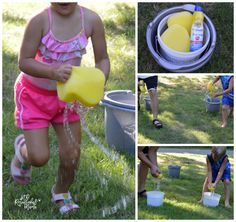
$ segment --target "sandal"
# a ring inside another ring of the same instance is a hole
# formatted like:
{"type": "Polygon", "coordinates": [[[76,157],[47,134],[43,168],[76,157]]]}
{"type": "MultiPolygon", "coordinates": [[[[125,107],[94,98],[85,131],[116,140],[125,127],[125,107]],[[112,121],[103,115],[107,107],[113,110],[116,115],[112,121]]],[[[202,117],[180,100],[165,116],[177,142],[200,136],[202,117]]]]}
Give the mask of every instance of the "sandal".
{"type": "Polygon", "coordinates": [[[52,195],[52,202],[57,203],[59,201],[63,201],[64,203],[64,205],[62,206],[60,206],[59,210],[61,214],[66,214],[70,212],[75,209],[78,209],[79,207],[78,205],[74,203],[70,194],[70,192],[64,193],[55,194],[54,191],[54,186],[53,186],[51,191],[52,195]]]}
{"type": "Polygon", "coordinates": [[[138,197],[147,197],[147,195],[146,190],[145,190],[138,192],[138,197]]]}
{"type": "Polygon", "coordinates": [[[27,185],[31,180],[32,167],[25,164],[24,165],[24,160],[20,152],[21,149],[25,143],[25,139],[23,134],[17,136],[15,140],[14,146],[15,150],[15,154],[13,159],[12,159],[10,168],[11,170],[11,174],[15,182],[22,185],[27,185]],[[22,164],[21,165],[20,167],[15,165],[15,159],[20,160],[18,161],[22,164]]]}
{"type": "Polygon", "coordinates": [[[158,129],[159,129],[163,127],[162,123],[157,119],[154,119],[153,121],[153,125],[158,129]]]}

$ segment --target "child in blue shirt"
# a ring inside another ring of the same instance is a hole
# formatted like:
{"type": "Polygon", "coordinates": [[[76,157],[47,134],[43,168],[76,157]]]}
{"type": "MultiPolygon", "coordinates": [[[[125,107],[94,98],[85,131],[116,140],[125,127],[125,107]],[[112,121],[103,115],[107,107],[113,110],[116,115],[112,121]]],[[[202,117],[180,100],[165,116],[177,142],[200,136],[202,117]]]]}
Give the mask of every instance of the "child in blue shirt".
{"type": "Polygon", "coordinates": [[[207,176],[205,180],[203,185],[202,196],[200,201],[202,204],[203,198],[203,196],[204,192],[208,192],[212,189],[215,190],[220,180],[224,183],[225,206],[226,207],[231,207],[229,203],[230,197],[230,183],[231,179],[230,170],[230,164],[228,158],[226,154],[226,147],[212,147],[211,154],[208,154],[206,158],[207,166],[207,176]]]}
{"type": "Polygon", "coordinates": [[[217,97],[222,96],[222,123],[221,127],[224,128],[227,126],[228,118],[230,114],[233,110],[234,102],[234,79],[233,75],[219,75],[221,76],[216,76],[212,83],[213,85],[220,80],[222,85],[222,92],[215,93],[214,92],[213,97],[217,97]]]}

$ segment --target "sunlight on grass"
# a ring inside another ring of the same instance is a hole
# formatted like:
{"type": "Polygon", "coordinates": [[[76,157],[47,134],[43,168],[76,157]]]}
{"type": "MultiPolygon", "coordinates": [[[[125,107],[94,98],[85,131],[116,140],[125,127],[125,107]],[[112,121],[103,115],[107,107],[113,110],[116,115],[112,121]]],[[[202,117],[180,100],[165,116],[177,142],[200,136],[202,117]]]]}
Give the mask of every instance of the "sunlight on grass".
{"type": "Polygon", "coordinates": [[[209,133],[206,133],[202,131],[198,130],[186,129],[184,131],[185,136],[189,138],[190,139],[194,137],[195,138],[203,143],[207,144],[211,143],[211,140],[208,134],[209,133]]]}
{"type": "Polygon", "coordinates": [[[171,112],[165,111],[163,112],[159,115],[161,120],[162,118],[167,126],[168,125],[172,130],[176,131],[183,130],[185,126],[185,125],[182,121],[182,123],[176,120],[176,116],[171,112]]]}

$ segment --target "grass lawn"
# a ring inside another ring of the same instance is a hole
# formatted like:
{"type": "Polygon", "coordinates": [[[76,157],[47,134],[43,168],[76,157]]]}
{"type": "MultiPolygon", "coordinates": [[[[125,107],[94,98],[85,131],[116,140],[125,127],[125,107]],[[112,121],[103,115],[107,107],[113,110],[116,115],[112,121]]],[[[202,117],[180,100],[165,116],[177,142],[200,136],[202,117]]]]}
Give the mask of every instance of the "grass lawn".
{"type": "MultiPolygon", "coordinates": [[[[221,220],[226,219],[233,219],[233,208],[229,209],[224,207],[224,199],[223,184],[220,182],[217,188],[216,192],[222,195],[219,206],[215,208],[206,207],[198,203],[198,200],[200,200],[202,188],[206,173],[205,155],[184,153],[186,154],[173,153],[171,154],[165,153],[158,153],[158,160],[163,176],[160,185],[160,190],[165,193],[164,204],[160,207],[147,207],[145,198],[138,198],[138,218],[141,219],[209,219],[217,219],[221,220]],[[172,178],[168,176],[168,165],[170,165],[175,164],[181,166],[180,179],[172,178]]],[[[233,206],[233,185],[234,181],[233,177],[234,165],[233,157],[229,156],[232,171],[231,174],[232,179],[230,204],[233,206]]],[[[149,175],[147,180],[146,187],[147,191],[155,190],[156,186],[155,180],[149,175]]]]}
{"type": "MultiPolygon", "coordinates": [[[[206,13],[212,21],[216,29],[217,35],[217,39],[215,51],[209,62],[204,66],[194,72],[205,73],[233,73],[233,23],[233,3],[199,3],[203,8],[204,13],[206,13]]],[[[146,29],[148,25],[156,16],[161,10],[177,5],[181,5],[183,3],[139,3],[138,6],[138,73],[164,73],[169,72],[158,65],[153,58],[147,46],[146,39],[146,29]]]]}
{"type": "MultiPolygon", "coordinates": [[[[204,99],[206,91],[206,86],[208,82],[214,78],[214,76],[199,75],[195,74],[191,75],[190,74],[185,76],[179,75],[171,75],[159,76],[158,90],[159,110],[158,118],[163,122],[163,128],[157,131],[152,125],[152,116],[150,112],[145,110],[143,98],[141,101],[141,109],[138,113],[138,144],[152,144],[159,143],[163,144],[168,143],[184,143],[219,144],[233,144],[233,118],[230,117],[226,128],[221,128],[221,113],[210,113],[206,111],[204,99]]],[[[218,82],[216,89],[221,90],[218,82]]]]}
{"type": "MultiPolygon", "coordinates": [[[[14,125],[14,101],[13,88],[15,80],[19,72],[17,64],[17,58],[25,26],[29,18],[36,12],[46,7],[48,3],[3,3],[3,124],[3,219],[10,219],[103,219],[105,214],[105,219],[134,219],[135,212],[134,193],[134,164],[135,162],[134,157],[124,153],[117,153],[114,149],[113,154],[120,157],[116,162],[102,152],[97,145],[93,144],[86,133],[82,131],[82,140],[80,168],[75,181],[70,190],[76,202],[79,202],[80,210],[68,216],[61,216],[57,208],[51,202],[51,188],[55,180],[58,164],[58,151],[56,139],[53,130],[50,128],[49,135],[51,157],[48,163],[43,167],[33,169],[32,182],[28,185],[23,187],[14,183],[9,173],[10,163],[14,153],[13,143],[15,138],[20,132],[14,125]],[[23,195],[29,195],[33,200],[40,199],[36,206],[36,209],[26,210],[23,205],[19,206],[15,204],[15,201],[20,199],[23,195]]],[[[110,77],[106,86],[107,90],[126,89],[131,89],[134,93],[135,67],[135,4],[130,3],[106,3],[95,4],[89,3],[82,4],[96,11],[101,17],[104,22],[109,55],[111,62],[111,70],[110,77]]],[[[104,108],[99,106],[94,110],[90,111],[86,117],[86,121],[89,129],[99,140],[103,144],[106,146],[104,128],[104,108]]],[[[90,66],[94,66],[92,47],[90,43],[83,61],[83,65],[90,66]]]]}

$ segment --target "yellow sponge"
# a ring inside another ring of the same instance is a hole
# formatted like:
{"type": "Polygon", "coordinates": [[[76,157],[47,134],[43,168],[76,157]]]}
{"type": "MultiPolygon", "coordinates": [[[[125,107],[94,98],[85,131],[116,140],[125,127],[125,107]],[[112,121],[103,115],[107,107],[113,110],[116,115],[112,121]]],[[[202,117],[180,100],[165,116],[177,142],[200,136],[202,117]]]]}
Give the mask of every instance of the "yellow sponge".
{"type": "Polygon", "coordinates": [[[193,20],[193,16],[190,12],[184,11],[182,12],[180,12],[176,13],[169,17],[167,23],[168,27],[170,27],[175,24],[181,25],[182,26],[187,29],[187,30],[190,36],[191,32],[191,29],[193,20]]]}
{"type": "Polygon", "coordinates": [[[57,89],[58,95],[60,99],[61,100],[65,102],[72,102],[76,100],[77,100],[82,104],[89,107],[92,107],[98,104],[103,97],[104,93],[105,76],[104,75],[102,71],[96,68],[92,68],[80,67],[73,66],[72,68],[72,72],[70,77],[65,83],[59,82],[57,82],[57,89]]]}
{"type": "Polygon", "coordinates": [[[170,48],[177,51],[182,52],[189,52],[190,48],[190,38],[186,29],[182,26],[175,24],[173,25],[167,29],[165,31],[161,36],[162,41],[170,48]]]}
{"type": "Polygon", "coordinates": [[[209,81],[207,85],[207,90],[210,92],[214,91],[213,90],[213,85],[212,81],[209,81]]]}

